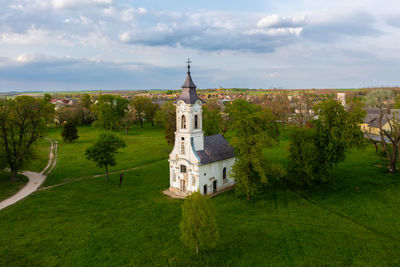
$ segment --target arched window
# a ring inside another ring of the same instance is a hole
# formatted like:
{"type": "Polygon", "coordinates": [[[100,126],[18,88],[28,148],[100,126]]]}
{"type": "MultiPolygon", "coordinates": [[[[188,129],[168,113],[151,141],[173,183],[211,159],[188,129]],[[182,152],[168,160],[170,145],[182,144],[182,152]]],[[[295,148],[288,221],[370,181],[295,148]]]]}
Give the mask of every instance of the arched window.
{"type": "Polygon", "coordinates": [[[223,180],[227,179],[226,178],[226,169],[224,166],[223,171],[223,180]]]}
{"type": "Polygon", "coordinates": [[[197,129],[198,129],[198,115],[195,115],[194,120],[194,128],[197,129]]]}
{"type": "Polygon", "coordinates": [[[181,173],[186,173],[186,166],[184,165],[180,165],[180,169],[181,173]]]}
{"type": "Polygon", "coordinates": [[[181,154],[184,155],[185,153],[185,146],[184,142],[181,142],[181,154]]]}
{"type": "Polygon", "coordinates": [[[184,115],[182,115],[181,122],[181,129],[186,129],[186,119],[184,115]]]}

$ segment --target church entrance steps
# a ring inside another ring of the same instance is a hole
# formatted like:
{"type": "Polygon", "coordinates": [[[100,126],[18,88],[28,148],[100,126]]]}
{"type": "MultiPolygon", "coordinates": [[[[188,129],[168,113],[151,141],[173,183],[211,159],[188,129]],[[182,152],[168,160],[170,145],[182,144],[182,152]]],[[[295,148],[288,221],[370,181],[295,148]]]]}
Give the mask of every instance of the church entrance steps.
{"type": "MultiPolygon", "coordinates": [[[[169,189],[165,189],[167,190],[162,191],[162,193],[172,198],[184,199],[188,195],[181,193],[178,191],[172,191],[169,189]]],[[[235,185],[236,184],[231,184],[227,186],[223,188],[222,188],[211,194],[208,194],[208,197],[212,198],[220,194],[232,189],[235,185]]]]}

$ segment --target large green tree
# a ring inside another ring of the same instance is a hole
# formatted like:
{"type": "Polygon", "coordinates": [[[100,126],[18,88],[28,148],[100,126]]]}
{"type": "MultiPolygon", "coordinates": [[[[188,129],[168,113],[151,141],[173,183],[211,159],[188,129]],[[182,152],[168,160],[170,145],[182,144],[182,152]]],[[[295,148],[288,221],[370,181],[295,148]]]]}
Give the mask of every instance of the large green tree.
{"type": "Polygon", "coordinates": [[[165,137],[167,141],[168,144],[173,145],[175,140],[176,122],[176,108],[172,102],[165,102],[157,112],[156,115],[156,121],[164,127],[165,131],[165,137]]]}
{"type": "Polygon", "coordinates": [[[146,113],[149,116],[152,121],[156,113],[152,114],[153,110],[154,112],[154,107],[151,99],[146,97],[140,96],[135,96],[131,104],[135,110],[136,114],[136,117],[139,121],[141,128],[143,128],[143,121],[146,117],[146,113]]]}
{"type": "Polygon", "coordinates": [[[19,96],[14,99],[3,99],[0,103],[0,141],[4,151],[6,160],[11,172],[11,180],[16,180],[17,174],[34,156],[33,146],[42,135],[46,126],[46,118],[48,118],[48,113],[51,112],[51,107],[45,101],[28,96],[19,96]]]}
{"type": "Polygon", "coordinates": [[[337,100],[329,99],[318,104],[314,107],[317,117],[312,123],[312,129],[297,130],[292,134],[290,142],[290,162],[292,179],[299,179],[293,182],[299,185],[311,186],[320,183],[327,182],[331,176],[333,168],[345,159],[346,152],[354,148],[359,149],[365,147],[365,142],[364,135],[359,126],[366,113],[359,107],[355,106],[352,110],[347,111],[337,100]]]}
{"type": "Polygon", "coordinates": [[[154,126],[154,122],[157,111],[160,107],[158,104],[152,103],[151,99],[147,98],[148,99],[145,103],[144,110],[145,119],[150,122],[152,126],[154,126]]]}
{"type": "Polygon", "coordinates": [[[288,177],[289,181],[294,184],[300,186],[311,186],[321,180],[316,170],[318,166],[317,159],[318,161],[318,149],[314,141],[315,136],[314,129],[310,128],[298,127],[291,133],[289,150],[290,152],[290,174],[288,177]]]}
{"type": "Polygon", "coordinates": [[[214,207],[208,198],[203,196],[199,192],[195,192],[187,197],[182,207],[182,220],[180,224],[180,230],[181,234],[180,238],[184,245],[192,249],[195,249],[196,253],[199,253],[200,247],[205,248],[214,248],[219,240],[220,237],[215,217],[214,207]]]}
{"type": "Polygon", "coordinates": [[[253,195],[258,192],[262,185],[268,183],[267,173],[269,173],[269,165],[263,153],[263,149],[274,145],[278,142],[279,134],[279,128],[276,122],[276,118],[269,109],[261,109],[261,107],[239,99],[234,101],[227,110],[231,119],[231,127],[235,134],[232,138],[232,145],[235,149],[235,155],[237,159],[234,164],[232,170],[232,175],[236,182],[236,189],[240,192],[246,195],[247,200],[250,200],[253,195]]]}
{"type": "Polygon", "coordinates": [[[107,182],[108,180],[109,166],[115,166],[117,162],[115,157],[118,152],[118,149],[122,148],[126,146],[125,142],[120,138],[114,134],[110,132],[106,132],[101,134],[99,138],[92,146],[88,147],[85,153],[87,159],[95,162],[99,168],[105,168],[105,178],[107,182]]]}
{"type": "Polygon", "coordinates": [[[100,95],[97,100],[97,104],[93,108],[97,114],[97,125],[106,130],[114,130],[118,128],[121,124],[121,122],[125,115],[128,109],[129,104],[128,100],[119,96],[109,95],[100,95]]]}
{"type": "Polygon", "coordinates": [[[205,136],[208,136],[218,134],[222,132],[221,130],[222,118],[221,109],[217,102],[214,100],[209,100],[203,107],[202,118],[203,124],[202,126],[205,136]]]}

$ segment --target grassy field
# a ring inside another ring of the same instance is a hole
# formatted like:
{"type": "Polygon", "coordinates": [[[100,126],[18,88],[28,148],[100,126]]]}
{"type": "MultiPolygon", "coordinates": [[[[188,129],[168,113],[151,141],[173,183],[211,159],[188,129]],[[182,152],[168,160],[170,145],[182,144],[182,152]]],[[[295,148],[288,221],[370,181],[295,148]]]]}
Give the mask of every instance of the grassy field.
{"type": "MultiPolygon", "coordinates": [[[[28,180],[25,176],[21,175],[18,176],[19,180],[15,181],[10,181],[10,174],[6,172],[0,172],[0,201],[5,199],[13,195],[19,191],[28,181],[28,180]]],[[[38,141],[37,145],[35,145],[34,150],[36,151],[34,160],[27,165],[25,169],[30,171],[39,172],[47,165],[48,157],[49,157],[50,143],[48,140],[42,139],[38,141]]]]}
{"type": "MultiPolygon", "coordinates": [[[[60,134],[61,128],[53,128],[49,129],[48,138],[59,141],[58,152],[58,160],[56,166],[45,182],[45,185],[51,185],[73,181],[74,179],[103,173],[104,169],[98,168],[95,163],[86,159],[84,154],[87,147],[93,144],[101,133],[98,129],[90,127],[79,127],[78,134],[80,138],[70,144],[63,141],[60,134]]],[[[137,126],[133,126],[128,135],[122,132],[116,133],[126,142],[127,147],[120,150],[117,161],[118,163],[115,167],[111,167],[109,171],[122,170],[143,165],[167,158],[171,148],[168,147],[165,141],[163,131],[159,128],[149,126],[144,130],[137,126]]]]}
{"type": "Polygon", "coordinates": [[[24,168],[27,170],[35,172],[41,172],[46,166],[48,162],[49,158],[51,143],[50,141],[44,138],[40,139],[34,147],[35,153],[35,158],[24,168]]]}
{"type": "Polygon", "coordinates": [[[18,175],[18,180],[16,181],[10,181],[10,173],[0,171],[0,201],[1,201],[13,195],[19,191],[28,181],[27,177],[26,177],[22,175],[18,175]]]}
{"type": "MultiPolygon", "coordinates": [[[[285,266],[400,266],[400,231],[398,222],[400,218],[400,175],[393,176],[386,173],[381,160],[371,147],[364,151],[353,151],[334,173],[334,182],[312,190],[293,190],[280,183],[275,183],[251,202],[247,202],[231,191],[211,199],[217,210],[217,222],[222,236],[217,248],[196,255],[185,248],[179,240],[179,226],[182,200],[170,199],[160,192],[168,187],[168,150],[161,130],[148,127],[144,130],[135,128],[129,136],[121,135],[129,145],[119,156],[120,163],[114,169],[138,166],[137,169],[125,173],[123,187],[118,187],[118,173],[111,176],[111,182],[107,183],[101,178],[77,180],[79,176],[88,176],[103,171],[94,167],[87,161],[80,163],[84,158],[81,153],[99,134],[92,128],[80,128],[81,140],[75,143],[60,145],[60,168],[49,177],[48,185],[68,181],[72,183],[39,191],[22,201],[0,212],[0,266],[86,266],[91,265],[114,266],[129,265],[144,266],[148,265],[211,266],[258,266],[262,265],[285,266]]],[[[286,164],[289,131],[284,131],[279,146],[265,152],[271,160],[286,164]]],[[[49,133],[56,139],[58,129],[49,133]]]]}

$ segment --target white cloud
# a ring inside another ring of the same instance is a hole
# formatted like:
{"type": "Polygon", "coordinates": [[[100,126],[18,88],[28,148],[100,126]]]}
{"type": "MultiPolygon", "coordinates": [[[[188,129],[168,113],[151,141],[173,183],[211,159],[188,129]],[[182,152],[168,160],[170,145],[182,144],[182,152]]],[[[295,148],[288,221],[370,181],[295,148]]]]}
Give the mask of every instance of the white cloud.
{"type": "Polygon", "coordinates": [[[113,1],[111,0],[51,0],[51,4],[53,8],[59,9],[66,8],[70,8],[85,5],[111,5],[113,1]]]}
{"type": "Polygon", "coordinates": [[[126,32],[119,34],[119,40],[124,43],[129,42],[131,39],[131,34],[129,32],[126,32]]]}
{"type": "Polygon", "coordinates": [[[4,32],[0,34],[0,44],[10,44],[21,45],[42,44],[46,44],[52,42],[60,42],[65,43],[67,42],[62,34],[55,33],[44,29],[37,28],[33,26],[24,33],[4,32]]]}
{"type": "Polygon", "coordinates": [[[306,24],[306,17],[304,16],[293,17],[291,16],[281,16],[274,14],[266,16],[265,16],[260,19],[257,24],[257,26],[261,28],[280,27],[285,27],[301,26],[305,24],[306,24]]]}
{"type": "Polygon", "coordinates": [[[137,14],[142,15],[146,14],[147,12],[148,11],[144,8],[136,8],[138,9],[131,7],[127,7],[129,8],[125,8],[120,12],[119,17],[122,21],[127,22],[133,20],[137,14]]]}
{"type": "Polygon", "coordinates": [[[31,62],[36,58],[32,55],[26,54],[22,54],[18,56],[16,60],[17,62],[24,63],[31,62]]]}
{"type": "Polygon", "coordinates": [[[91,20],[88,18],[84,16],[80,16],[78,17],[73,17],[64,19],[63,22],[68,23],[79,24],[86,25],[91,23],[91,20]]]}
{"type": "Polygon", "coordinates": [[[297,27],[299,28],[281,28],[261,29],[252,29],[245,32],[245,34],[250,35],[259,35],[276,36],[274,37],[283,36],[294,36],[299,37],[303,29],[304,28],[297,27]]]}

